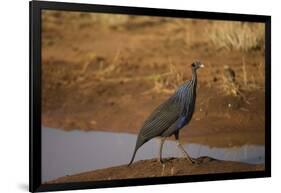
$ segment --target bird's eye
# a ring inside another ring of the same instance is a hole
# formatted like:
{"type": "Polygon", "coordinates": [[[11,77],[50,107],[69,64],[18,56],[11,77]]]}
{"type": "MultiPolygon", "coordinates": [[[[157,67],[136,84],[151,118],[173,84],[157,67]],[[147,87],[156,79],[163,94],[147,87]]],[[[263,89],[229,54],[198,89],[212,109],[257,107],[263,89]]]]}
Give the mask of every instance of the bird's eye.
{"type": "Polygon", "coordinates": [[[192,63],[192,67],[195,67],[195,65],[196,64],[192,63]]]}

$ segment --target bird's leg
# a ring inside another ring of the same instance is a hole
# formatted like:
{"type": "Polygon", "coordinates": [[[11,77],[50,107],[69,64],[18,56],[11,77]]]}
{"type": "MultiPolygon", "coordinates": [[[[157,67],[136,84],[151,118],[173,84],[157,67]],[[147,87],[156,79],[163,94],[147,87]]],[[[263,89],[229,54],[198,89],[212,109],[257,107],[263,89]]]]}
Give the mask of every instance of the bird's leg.
{"type": "Polygon", "coordinates": [[[162,164],[163,164],[162,155],[162,151],[164,142],[166,138],[164,137],[163,136],[160,140],[160,145],[159,152],[159,156],[158,161],[162,164]]]}
{"type": "Polygon", "coordinates": [[[195,163],[195,160],[190,157],[183,147],[179,140],[179,132],[176,132],[175,134],[175,138],[177,141],[177,146],[181,151],[186,158],[193,164],[195,163]]]}
{"type": "Polygon", "coordinates": [[[184,149],[181,143],[178,141],[177,144],[177,146],[188,160],[193,164],[195,163],[195,160],[191,158],[188,154],[184,149]]]}

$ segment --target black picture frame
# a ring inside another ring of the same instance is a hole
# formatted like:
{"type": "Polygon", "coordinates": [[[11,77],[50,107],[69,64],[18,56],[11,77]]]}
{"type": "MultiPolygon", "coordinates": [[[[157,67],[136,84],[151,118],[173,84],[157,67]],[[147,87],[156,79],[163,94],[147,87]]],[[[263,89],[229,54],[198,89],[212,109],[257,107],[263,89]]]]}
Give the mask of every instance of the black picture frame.
{"type": "Polygon", "coordinates": [[[222,13],[195,11],[178,10],[147,8],[100,5],[54,2],[40,1],[29,1],[30,19],[30,84],[30,122],[29,165],[29,192],[69,190],[97,188],[119,187],[128,186],[146,185],[159,184],[191,182],[236,179],[271,177],[271,17],[263,15],[250,15],[244,14],[222,13]],[[187,176],[159,177],[152,178],[117,180],[108,181],[88,182],[53,184],[42,184],[41,179],[41,10],[62,10],[88,12],[113,13],[129,14],[153,16],[165,16],[181,18],[194,18],[205,19],[228,20],[238,21],[261,22],[265,23],[265,81],[265,158],[265,171],[259,171],[215,174],[210,174],[187,176]]]}

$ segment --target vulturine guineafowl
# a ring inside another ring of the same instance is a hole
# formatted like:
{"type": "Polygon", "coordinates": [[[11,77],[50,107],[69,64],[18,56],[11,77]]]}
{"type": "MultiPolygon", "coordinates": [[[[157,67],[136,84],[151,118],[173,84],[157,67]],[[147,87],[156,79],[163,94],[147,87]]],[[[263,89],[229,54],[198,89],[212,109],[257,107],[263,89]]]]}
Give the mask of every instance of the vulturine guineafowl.
{"type": "Polygon", "coordinates": [[[174,135],[178,146],[184,155],[194,164],[194,160],[188,155],[179,141],[179,132],[185,125],[189,123],[193,115],[195,107],[196,96],[197,78],[196,70],[205,66],[199,61],[194,61],[191,66],[192,70],[192,79],[184,83],[177,89],[175,93],[153,111],[144,123],[138,135],[135,147],[131,161],[128,165],[131,165],[135,157],[137,150],[145,143],[153,138],[157,137],[161,137],[160,147],[159,152],[159,161],[163,164],[162,157],[162,150],[165,139],[170,136],[174,135]]]}

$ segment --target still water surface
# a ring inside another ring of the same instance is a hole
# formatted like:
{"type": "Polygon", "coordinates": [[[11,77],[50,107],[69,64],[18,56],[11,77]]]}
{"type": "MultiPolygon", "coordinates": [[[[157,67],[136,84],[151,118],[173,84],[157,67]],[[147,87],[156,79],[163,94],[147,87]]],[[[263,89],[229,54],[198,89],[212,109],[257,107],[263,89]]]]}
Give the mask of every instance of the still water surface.
{"type": "MultiPolygon", "coordinates": [[[[65,131],[57,129],[43,127],[42,130],[42,180],[43,182],[67,175],[114,166],[128,164],[132,155],[136,140],[136,135],[132,134],[92,131],[88,132],[74,130],[76,131],[65,131]]],[[[185,144],[185,148],[191,157],[207,156],[222,160],[236,161],[254,164],[257,163],[264,163],[265,155],[265,151],[264,146],[256,145],[247,145],[235,148],[211,148],[205,145],[195,144],[185,144]]],[[[153,139],[142,146],[138,151],[135,160],[148,159],[154,158],[158,155],[159,143],[158,139],[153,139]]],[[[163,148],[163,157],[177,157],[182,156],[180,151],[178,150],[174,141],[166,141],[163,148]]]]}

